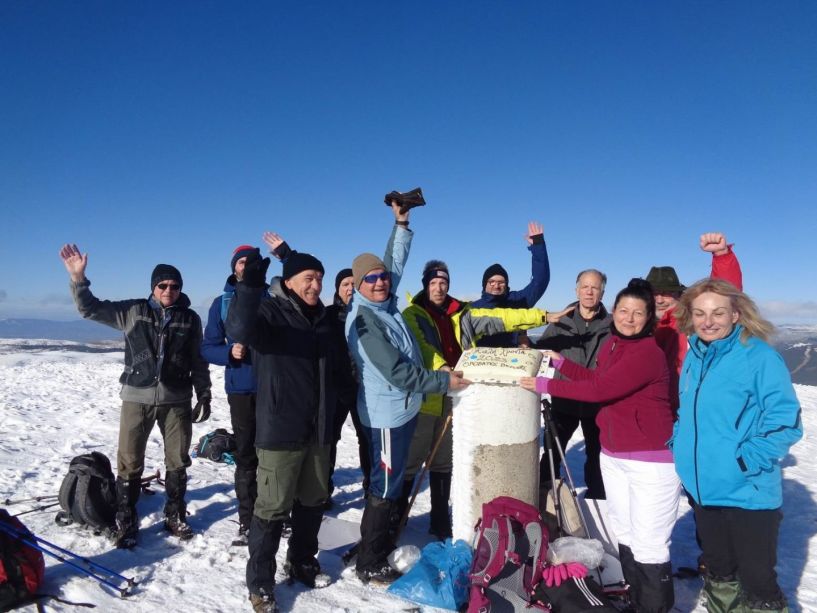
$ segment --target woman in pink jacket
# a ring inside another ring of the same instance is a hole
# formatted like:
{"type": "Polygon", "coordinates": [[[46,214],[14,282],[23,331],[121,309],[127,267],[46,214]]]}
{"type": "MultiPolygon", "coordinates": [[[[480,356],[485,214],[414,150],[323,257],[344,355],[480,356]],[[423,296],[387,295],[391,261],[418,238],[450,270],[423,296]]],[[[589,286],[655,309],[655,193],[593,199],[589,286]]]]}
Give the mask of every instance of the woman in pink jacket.
{"type": "Polygon", "coordinates": [[[681,488],[674,467],[672,455],[666,444],[672,434],[673,418],[669,394],[669,372],[666,360],[652,335],[656,320],[651,284],[641,279],[633,279],[616,297],[612,313],[611,334],[600,348],[597,369],[591,370],[565,359],[559,353],[549,352],[553,365],[568,381],[531,376],[520,380],[522,387],[531,391],[581,401],[601,403],[596,422],[600,429],[602,476],[607,494],[608,514],[612,530],[617,539],[624,576],[630,586],[631,601],[639,613],[662,613],[670,611],[675,601],[669,551],[670,538],[677,514],[681,488]]]}

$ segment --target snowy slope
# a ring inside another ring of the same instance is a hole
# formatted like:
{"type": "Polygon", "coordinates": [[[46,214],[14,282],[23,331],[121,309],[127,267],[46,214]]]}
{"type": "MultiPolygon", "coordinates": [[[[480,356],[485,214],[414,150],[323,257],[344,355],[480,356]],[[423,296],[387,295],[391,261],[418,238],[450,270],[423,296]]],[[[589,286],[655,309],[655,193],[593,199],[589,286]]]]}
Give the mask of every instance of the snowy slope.
{"type": "MultiPolygon", "coordinates": [[[[26,515],[22,518],[37,535],[140,581],[132,596],[123,600],[56,560],[47,558],[47,578],[42,590],[72,601],[96,603],[101,611],[153,611],[168,608],[177,611],[249,611],[244,580],[247,550],[228,546],[237,529],[231,467],[195,458],[190,473],[189,498],[190,524],[200,534],[182,546],[162,531],[163,492],[139,499],[141,522],[140,545],[132,551],[113,550],[106,540],[73,527],[61,528],[53,524],[54,509],[26,515]]],[[[67,345],[60,351],[24,348],[13,341],[0,341],[0,501],[56,493],[72,456],[96,449],[115,458],[119,402],[117,381],[122,365],[122,352],[87,353],[67,345]]],[[[817,569],[808,563],[817,559],[817,467],[808,460],[817,454],[817,444],[808,438],[817,408],[817,387],[795,386],[803,407],[806,436],[785,461],[785,518],[782,526],[779,569],[781,583],[795,611],[817,611],[817,569]]],[[[363,586],[333,553],[321,552],[321,563],[336,582],[324,590],[308,590],[298,586],[280,585],[275,592],[283,610],[317,612],[388,611],[412,610],[416,605],[387,595],[383,590],[363,586]]],[[[338,455],[336,506],[329,514],[358,522],[362,513],[362,494],[353,429],[348,422],[338,455]]],[[[674,564],[693,567],[698,553],[687,507],[675,529],[672,551],[674,564]]],[[[229,427],[229,413],[223,389],[222,369],[212,368],[215,400],[211,421],[194,426],[194,439],[217,427],[229,427]]],[[[425,491],[418,499],[403,542],[426,543],[428,497],[425,491]]],[[[703,611],[698,603],[701,581],[676,579],[676,610],[703,611]]],[[[161,440],[156,429],[148,446],[145,475],[163,468],[161,440]]],[[[581,475],[581,441],[574,441],[567,455],[575,475],[581,475]]],[[[75,608],[47,600],[48,611],[69,611],[75,608]]],[[[32,507],[21,503],[8,509],[14,513],[32,507]]],[[[283,544],[278,559],[282,561],[286,550],[283,544]]]]}

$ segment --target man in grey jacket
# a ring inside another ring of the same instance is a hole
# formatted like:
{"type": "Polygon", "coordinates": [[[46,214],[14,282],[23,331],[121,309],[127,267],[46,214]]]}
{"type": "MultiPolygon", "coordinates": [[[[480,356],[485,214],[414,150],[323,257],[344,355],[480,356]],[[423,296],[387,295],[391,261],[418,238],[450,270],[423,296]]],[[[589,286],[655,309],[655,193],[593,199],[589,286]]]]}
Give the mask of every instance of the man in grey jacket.
{"type": "MultiPolygon", "coordinates": [[[[579,273],[576,282],[576,293],[578,301],[571,305],[576,307],[571,316],[562,317],[558,322],[550,324],[536,344],[536,348],[554,350],[571,360],[588,368],[595,368],[599,349],[609,332],[611,318],[601,301],[603,297],[607,278],[605,274],[595,269],[589,269],[579,273]]],[[[585,442],[586,459],[584,473],[587,489],[586,498],[605,499],[605,492],[599,462],[600,447],[598,427],[594,421],[599,410],[598,404],[553,397],[552,402],[552,416],[559,442],[563,450],[577,428],[581,426],[585,442]]],[[[551,473],[548,455],[544,453],[540,462],[540,481],[543,491],[549,489],[551,473]]],[[[554,458],[554,473],[558,479],[560,472],[560,460],[557,454],[554,458]]]]}
{"type": "Polygon", "coordinates": [[[70,286],[76,306],[83,317],[123,331],[125,343],[125,367],[120,379],[122,405],[117,456],[116,498],[117,502],[115,541],[118,548],[135,547],[139,523],[136,508],[141,488],[141,478],[149,434],[157,421],[164,441],[166,473],[165,529],[181,539],[190,539],[194,534],[186,521],[186,468],[191,465],[189,451],[192,435],[192,421],[205,421],[210,414],[211,386],[208,365],[200,356],[202,325],[199,316],[191,309],[188,297],[182,293],[182,276],[175,267],[165,264],[156,265],[151,276],[151,293],[148,298],[117,301],[102,301],[92,294],[85,273],[88,257],[71,243],[61,248],[60,256],[70,277],[70,286]],[[198,400],[195,409],[191,409],[193,387],[198,400]]]}

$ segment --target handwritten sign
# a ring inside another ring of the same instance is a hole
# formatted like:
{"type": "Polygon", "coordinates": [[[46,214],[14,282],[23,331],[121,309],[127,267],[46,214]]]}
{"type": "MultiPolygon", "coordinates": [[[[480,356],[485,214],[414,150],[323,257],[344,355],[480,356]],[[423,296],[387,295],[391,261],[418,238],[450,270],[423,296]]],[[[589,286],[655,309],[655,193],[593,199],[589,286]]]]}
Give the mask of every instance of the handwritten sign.
{"type": "Polygon", "coordinates": [[[534,376],[538,373],[542,358],[541,352],[529,349],[515,348],[478,347],[463,351],[455,369],[463,372],[465,378],[477,383],[487,383],[516,385],[521,377],[528,376],[534,376]]]}

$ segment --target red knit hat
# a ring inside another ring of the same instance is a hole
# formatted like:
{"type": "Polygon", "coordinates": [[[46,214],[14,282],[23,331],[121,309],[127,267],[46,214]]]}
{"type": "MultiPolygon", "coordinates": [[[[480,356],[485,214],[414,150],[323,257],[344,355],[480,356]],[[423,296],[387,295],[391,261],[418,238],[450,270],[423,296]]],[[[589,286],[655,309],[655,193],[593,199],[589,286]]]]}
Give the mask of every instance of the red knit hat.
{"type": "Polygon", "coordinates": [[[231,271],[235,273],[235,268],[236,262],[240,259],[249,255],[253,252],[258,250],[257,248],[250,245],[240,245],[234,250],[233,255],[231,261],[231,271]]]}

